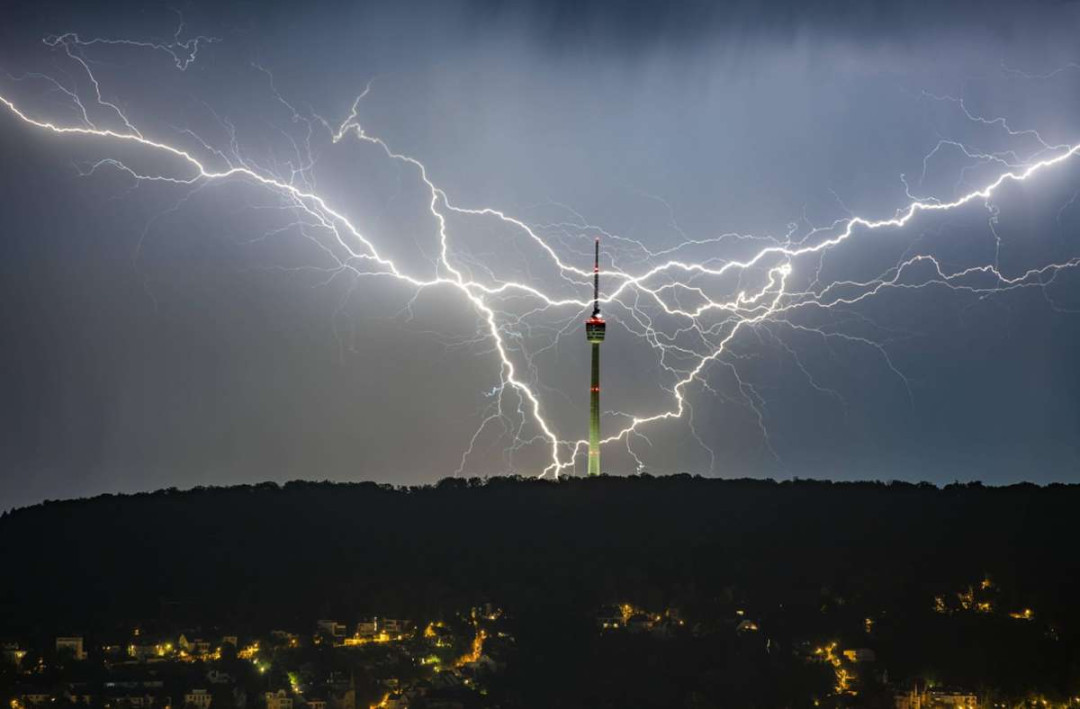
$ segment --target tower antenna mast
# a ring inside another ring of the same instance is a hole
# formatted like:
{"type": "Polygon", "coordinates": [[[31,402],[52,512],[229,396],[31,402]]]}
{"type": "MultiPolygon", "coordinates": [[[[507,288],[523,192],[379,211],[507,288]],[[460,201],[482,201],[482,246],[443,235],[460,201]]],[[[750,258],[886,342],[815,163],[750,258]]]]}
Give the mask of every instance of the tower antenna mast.
{"type": "Polygon", "coordinates": [[[594,277],[594,306],[592,315],[594,318],[599,316],[600,312],[599,301],[599,260],[600,240],[598,236],[595,241],[594,277]]]}

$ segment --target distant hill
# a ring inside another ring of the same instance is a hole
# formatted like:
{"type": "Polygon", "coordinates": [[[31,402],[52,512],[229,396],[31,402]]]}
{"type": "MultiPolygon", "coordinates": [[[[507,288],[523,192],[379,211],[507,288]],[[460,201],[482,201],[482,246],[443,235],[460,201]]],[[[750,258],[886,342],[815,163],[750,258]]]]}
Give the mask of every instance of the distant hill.
{"type": "Polygon", "coordinates": [[[825,603],[864,609],[929,609],[935,595],[949,596],[988,575],[1001,590],[1001,604],[1030,606],[1068,632],[1080,627],[1080,544],[1076,513],[1080,506],[1080,486],[1026,484],[995,488],[975,484],[933,485],[706,479],[684,476],[576,479],[557,482],[526,479],[448,480],[425,487],[300,482],[161,492],[44,503],[0,516],[0,629],[7,633],[98,632],[147,618],[176,622],[220,622],[239,627],[269,622],[306,628],[317,617],[354,618],[373,613],[426,615],[490,599],[520,614],[559,607],[581,616],[612,600],[633,599],[654,607],[676,604],[690,612],[723,602],[816,611],[825,603]]]}

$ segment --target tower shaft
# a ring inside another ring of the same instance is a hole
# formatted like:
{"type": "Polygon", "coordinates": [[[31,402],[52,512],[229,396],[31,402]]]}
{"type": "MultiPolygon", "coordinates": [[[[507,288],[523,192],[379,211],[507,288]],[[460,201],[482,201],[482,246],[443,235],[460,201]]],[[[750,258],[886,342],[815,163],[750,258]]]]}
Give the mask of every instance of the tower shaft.
{"type": "Polygon", "coordinates": [[[587,340],[591,345],[591,376],[588,465],[588,476],[600,475],[600,405],[599,401],[600,389],[600,344],[605,339],[606,324],[600,314],[599,299],[599,237],[596,238],[594,272],[594,308],[591,316],[586,322],[586,332],[587,340]]]}
{"type": "Polygon", "coordinates": [[[590,402],[589,451],[588,458],[588,476],[600,475],[600,343],[594,341],[591,345],[591,379],[590,402]]]}

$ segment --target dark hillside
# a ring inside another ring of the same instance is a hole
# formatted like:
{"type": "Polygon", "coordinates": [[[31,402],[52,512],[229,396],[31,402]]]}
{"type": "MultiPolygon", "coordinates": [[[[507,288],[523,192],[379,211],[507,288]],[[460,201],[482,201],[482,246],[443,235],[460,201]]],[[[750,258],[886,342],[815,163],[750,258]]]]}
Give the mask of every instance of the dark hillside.
{"type": "Polygon", "coordinates": [[[257,623],[268,617],[305,623],[316,616],[370,612],[426,612],[492,598],[521,612],[558,603],[584,611],[613,598],[638,598],[653,605],[675,602],[687,608],[726,598],[756,604],[819,607],[823,595],[885,607],[929,604],[934,594],[951,593],[988,574],[1019,601],[1073,629],[1080,589],[1079,533],[1073,512],[1080,507],[1080,486],[985,488],[979,485],[931,485],[725,480],[678,476],[547,481],[510,479],[448,480],[429,487],[399,489],[373,484],[292,483],[176,491],[48,503],[7,513],[0,521],[0,548],[5,580],[0,589],[0,623],[11,632],[108,628],[126,620],[170,616],[257,623]]]}

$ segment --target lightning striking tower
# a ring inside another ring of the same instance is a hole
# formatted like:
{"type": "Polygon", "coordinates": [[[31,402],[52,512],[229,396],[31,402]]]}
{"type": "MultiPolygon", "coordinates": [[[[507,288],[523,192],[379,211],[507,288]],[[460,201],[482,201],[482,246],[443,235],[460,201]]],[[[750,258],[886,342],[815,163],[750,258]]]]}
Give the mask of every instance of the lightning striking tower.
{"type": "Polygon", "coordinates": [[[589,430],[588,476],[600,475],[600,406],[599,402],[600,388],[600,357],[599,350],[600,344],[605,339],[606,323],[600,316],[599,297],[599,260],[600,238],[596,236],[594,268],[594,308],[591,316],[586,322],[586,335],[591,347],[590,423],[589,430]]]}

